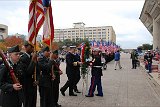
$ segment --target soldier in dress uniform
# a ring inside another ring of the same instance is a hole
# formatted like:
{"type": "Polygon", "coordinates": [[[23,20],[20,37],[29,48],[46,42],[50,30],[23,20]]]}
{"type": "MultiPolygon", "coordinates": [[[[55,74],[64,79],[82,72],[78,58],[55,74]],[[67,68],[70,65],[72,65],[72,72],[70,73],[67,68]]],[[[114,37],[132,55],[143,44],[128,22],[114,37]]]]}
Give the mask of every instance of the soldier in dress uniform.
{"type": "Polygon", "coordinates": [[[24,66],[25,70],[25,75],[24,80],[25,78],[24,85],[24,95],[25,99],[24,104],[25,102],[24,107],[36,107],[37,93],[37,87],[34,82],[35,82],[35,77],[34,72],[35,74],[35,69],[37,61],[37,57],[36,53],[33,53],[34,49],[34,48],[30,43],[26,41],[24,44],[24,50],[25,52],[21,55],[20,60],[23,64],[25,67],[24,66]]]}
{"type": "Polygon", "coordinates": [[[60,90],[62,95],[65,96],[65,92],[69,86],[69,96],[77,96],[77,94],[74,94],[73,89],[75,82],[76,73],[75,72],[74,66],[78,66],[76,65],[80,63],[76,62],[75,62],[74,58],[75,56],[74,55],[76,47],[77,46],[70,46],[70,51],[67,53],[66,58],[66,72],[68,79],[64,86],[63,87],[62,86],[60,90]]]}
{"type": "Polygon", "coordinates": [[[97,48],[96,47],[93,51],[93,59],[91,64],[92,66],[91,74],[92,74],[91,80],[91,84],[87,95],[85,96],[88,97],[93,97],[94,96],[94,92],[97,85],[98,94],[95,95],[98,96],[103,96],[102,87],[101,82],[102,70],[101,59],[101,55],[99,53],[100,50],[97,48]]]}
{"type": "Polygon", "coordinates": [[[20,54],[20,52],[18,44],[17,46],[12,47],[8,49],[9,57],[9,63],[11,67],[12,69],[13,67],[13,71],[11,71],[9,67],[8,69],[4,64],[1,65],[0,70],[0,87],[2,91],[2,107],[22,107],[23,97],[22,84],[24,76],[23,73],[24,70],[22,66],[20,66],[20,61],[19,63],[20,56],[19,52],[20,54]],[[15,76],[13,79],[13,73],[14,71],[15,76]],[[13,81],[16,79],[18,79],[18,81],[13,81]]]}
{"type": "Polygon", "coordinates": [[[60,60],[58,56],[58,50],[54,50],[52,51],[53,55],[53,59],[54,63],[53,64],[53,69],[55,77],[54,81],[52,81],[52,95],[53,99],[52,97],[52,102],[54,102],[55,106],[56,107],[60,107],[62,106],[58,104],[59,94],[59,90],[60,76],[63,72],[61,71],[59,67],[60,65],[60,60]]]}
{"type": "Polygon", "coordinates": [[[54,63],[53,58],[53,53],[50,53],[50,51],[49,47],[44,47],[42,50],[42,54],[39,59],[38,63],[41,70],[39,80],[39,84],[40,100],[40,107],[52,107],[56,106],[52,104],[55,103],[51,101],[52,95],[52,90],[51,83],[52,79],[56,78],[55,77],[53,74],[52,69],[51,71],[52,67],[53,63],[54,63]]]}

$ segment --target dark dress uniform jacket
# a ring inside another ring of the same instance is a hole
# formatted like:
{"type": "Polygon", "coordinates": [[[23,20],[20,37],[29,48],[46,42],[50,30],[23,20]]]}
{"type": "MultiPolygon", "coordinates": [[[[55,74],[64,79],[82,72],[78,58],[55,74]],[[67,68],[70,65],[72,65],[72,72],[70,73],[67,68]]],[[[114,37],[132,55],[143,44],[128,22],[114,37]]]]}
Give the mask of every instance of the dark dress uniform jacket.
{"type": "Polygon", "coordinates": [[[66,73],[69,78],[74,76],[75,72],[74,73],[75,70],[73,64],[75,60],[75,58],[74,54],[73,54],[69,52],[66,56],[66,73]]]}
{"type": "Polygon", "coordinates": [[[54,62],[50,60],[44,56],[42,56],[39,60],[38,64],[39,64],[41,71],[41,73],[39,79],[39,86],[47,87],[51,87],[51,70],[53,63],[54,62]]]}
{"type": "Polygon", "coordinates": [[[58,67],[60,66],[60,59],[59,58],[56,60],[54,60],[53,67],[54,75],[56,76],[54,80],[53,82],[52,80],[52,98],[51,103],[52,101],[54,106],[57,105],[58,105],[59,94],[59,90],[60,76],[58,67]],[[57,67],[56,68],[56,66],[57,66],[57,67]]]}
{"type": "Polygon", "coordinates": [[[37,88],[38,87],[34,86],[34,80],[33,76],[34,78],[33,74],[35,70],[36,63],[35,63],[31,60],[32,58],[30,54],[30,58],[25,52],[20,58],[21,63],[22,62],[25,69],[25,70],[24,74],[25,72],[24,82],[23,84],[24,88],[25,102],[24,107],[36,107],[37,90],[37,88]]]}
{"type": "Polygon", "coordinates": [[[51,70],[53,64],[53,60],[50,60],[44,56],[40,56],[42,57],[40,58],[38,63],[40,67],[41,71],[39,79],[39,84],[40,100],[40,107],[55,107],[51,105],[55,105],[54,104],[53,100],[51,103],[52,93],[52,89],[51,91],[52,87],[51,88],[52,84],[51,86],[52,81],[51,70]]]}
{"type": "Polygon", "coordinates": [[[96,67],[98,66],[102,66],[101,61],[101,56],[94,56],[95,60],[93,63],[92,70],[91,72],[92,76],[102,76],[102,68],[100,67],[96,67]]]}
{"type": "MultiPolygon", "coordinates": [[[[23,91],[21,90],[17,91],[13,89],[13,84],[14,84],[12,80],[10,75],[10,71],[3,65],[1,65],[0,70],[0,87],[2,91],[2,107],[20,107],[22,106],[23,98],[24,100],[23,96],[24,98],[23,91]]],[[[19,64],[13,66],[14,72],[16,76],[20,82],[20,84],[23,83],[24,79],[23,81],[24,76],[23,71],[24,71],[23,66],[22,66],[19,64]]]]}
{"type": "MultiPolygon", "coordinates": [[[[76,62],[81,62],[80,55],[78,54],[76,54],[74,60],[76,62]]],[[[80,65],[76,65],[78,66],[75,66],[76,71],[80,71],[80,65]]]]}

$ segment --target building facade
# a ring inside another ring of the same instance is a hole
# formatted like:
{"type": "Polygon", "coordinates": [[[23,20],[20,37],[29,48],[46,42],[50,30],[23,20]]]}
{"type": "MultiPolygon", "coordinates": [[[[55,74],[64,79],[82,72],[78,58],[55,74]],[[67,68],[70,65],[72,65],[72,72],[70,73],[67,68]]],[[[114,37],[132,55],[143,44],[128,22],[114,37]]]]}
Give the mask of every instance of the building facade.
{"type": "Polygon", "coordinates": [[[0,25],[0,40],[2,40],[8,37],[8,26],[1,24],[0,25]]]}
{"type": "Polygon", "coordinates": [[[75,41],[83,39],[88,39],[90,41],[94,40],[98,41],[96,40],[101,40],[108,41],[116,43],[116,35],[114,30],[112,26],[108,26],[92,27],[85,27],[85,24],[82,22],[77,22],[79,23],[74,23],[74,28],[62,29],[55,29],[55,35],[54,40],[57,41],[62,41],[66,39],[70,39],[71,41],[75,41]]]}
{"type": "Polygon", "coordinates": [[[139,18],[144,25],[151,34],[153,37],[153,49],[156,50],[158,49],[159,51],[160,47],[160,42],[159,44],[160,40],[160,0],[145,0],[145,2],[141,13],[140,18],[139,18]]]}

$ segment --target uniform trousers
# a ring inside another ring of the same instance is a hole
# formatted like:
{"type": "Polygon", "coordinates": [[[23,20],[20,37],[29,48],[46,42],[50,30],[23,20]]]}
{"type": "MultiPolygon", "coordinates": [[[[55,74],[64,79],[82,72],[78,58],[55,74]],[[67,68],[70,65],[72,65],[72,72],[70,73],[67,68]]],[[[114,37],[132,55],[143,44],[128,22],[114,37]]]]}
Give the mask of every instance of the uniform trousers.
{"type": "Polygon", "coordinates": [[[103,96],[102,87],[101,80],[101,76],[92,76],[91,79],[91,83],[88,94],[90,96],[94,96],[94,92],[97,85],[97,87],[98,95],[103,96]]]}
{"type": "Polygon", "coordinates": [[[69,95],[73,94],[73,89],[75,81],[75,75],[69,76],[71,75],[67,75],[68,79],[64,86],[61,88],[61,91],[65,92],[69,86],[69,95]]]}
{"type": "Polygon", "coordinates": [[[136,69],[137,60],[132,60],[132,68],[135,69],[136,69]]]}
{"type": "Polygon", "coordinates": [[[34,86],[30,87],[26,87],[26,89],[24,89],[24,93],[25,91],[24,96],[25,96],[24,107],[36,107],[37,95],[37,86],[34,86]]]}
{"type": "Polygon", "coordinates": [[[52,95],[51,94],[51,87],[45,87],[41,86],[39,87],[40,97],[40,107],[52,107],[51,104],[52,106],[51,99],[52,95]]]}
{"type": "Polygon", "coordinates": [[[77,68],[75,72],[76,72],[75,82],[74,83],[74,87],[73,87],[75,91],[78,91],[77,85],[81,77],[80,76],[80,68],[77,68]]]}
{"type": "Polygon", "coordinates": [[[55,77],[57,78],[54,79],[54,81],[52,81],[52,98],[53,96],[52,101],[53,103],[54,101],[54,105],[58,104],[59,94],[59,86],[60,80],[60,76],[59,75],[55,77]]]}

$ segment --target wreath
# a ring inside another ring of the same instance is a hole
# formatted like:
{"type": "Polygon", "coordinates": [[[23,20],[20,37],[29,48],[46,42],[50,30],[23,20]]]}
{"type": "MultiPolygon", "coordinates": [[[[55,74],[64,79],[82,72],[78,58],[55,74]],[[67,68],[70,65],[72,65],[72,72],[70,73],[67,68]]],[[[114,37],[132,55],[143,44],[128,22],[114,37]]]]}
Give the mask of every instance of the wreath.
{"type": "Polygon", "coordinates": [[[90,49],[90,45],[88,41],[84,43],[82,43],[81,48],[82,49],[81,52],[81,60],[82,64],[81,68],[81,72],[83,79],[85,78],[86,74],[88,74],[89,69],[88,71],[89,65],[89,61],[90,49]]]}

